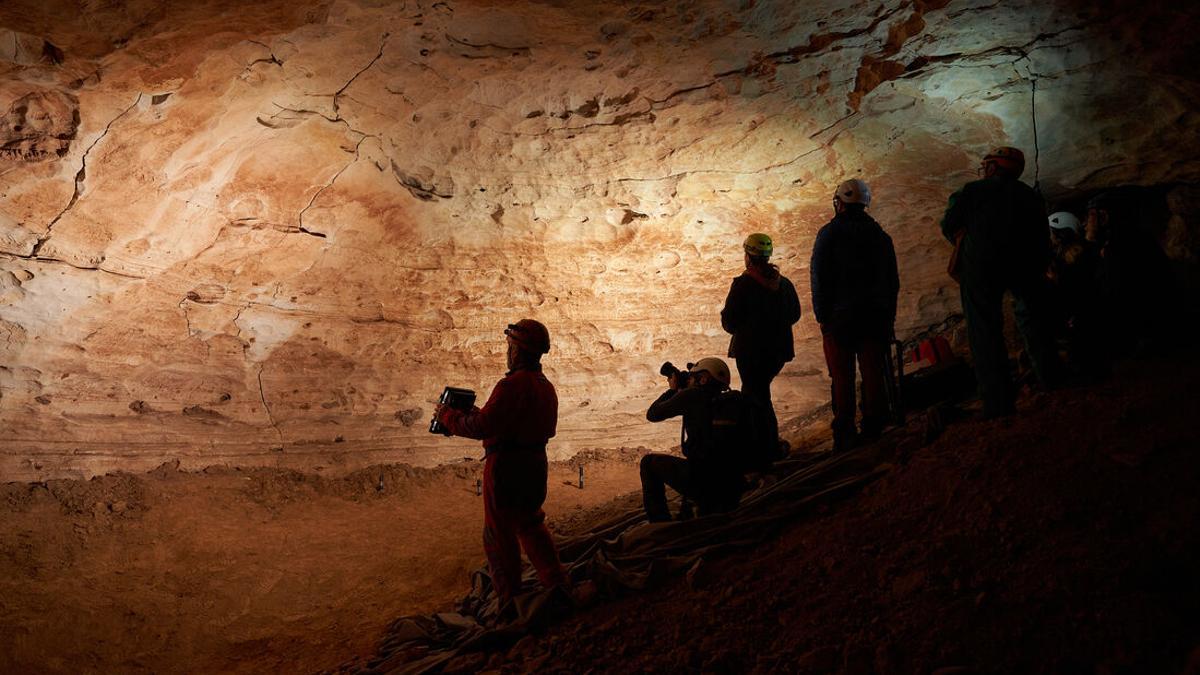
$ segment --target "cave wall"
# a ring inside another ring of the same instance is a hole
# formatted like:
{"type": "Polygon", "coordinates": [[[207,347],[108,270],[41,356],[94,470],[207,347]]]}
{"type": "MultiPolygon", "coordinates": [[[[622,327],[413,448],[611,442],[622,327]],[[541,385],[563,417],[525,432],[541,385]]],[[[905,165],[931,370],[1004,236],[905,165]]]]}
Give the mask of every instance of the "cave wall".
{"type": "Polygon", "coordinates": [[[741,269],[740,239],[756,230],[776,237],[779,264],[800,290],[806,314],[795,330],[798,355],[775,384],[782,415],[802,413],[828,401],[828,384],[808,300],[808,261],[815,232],[829,218],[832,187],[849,176],[866,178],[876,194],[872,212],[895,239],[902,280],[898,334],[910,337],[959,313],[957,290],[943,274],[948,250],[935,225],[950,191],[973,176],[980,154],[997,143],[1023,147],[1050,203],[1113,185],[1197,184],[1197,85],[1187,61],[1195,49],[1196,9],[1053,2],[683,0],[679,2],[303,2],[14,2],[0,6],[0,459],[0,480],[141,470],[175,459],[190,467],[229,462],[337,471],[390,460],[429,464],[478,453],[475,445],[426,433],[431,402],[445,383],[473,387],[484,396],[503,371],[503,325],[528,315],[548,324],[554,347],[545,364],[562,400],[554,457],[590,446],[672,445],[678,429],[644,422],[644,408],[660,389],[657,365],[726,351],[718,316],[729,282],[741,269]]]}

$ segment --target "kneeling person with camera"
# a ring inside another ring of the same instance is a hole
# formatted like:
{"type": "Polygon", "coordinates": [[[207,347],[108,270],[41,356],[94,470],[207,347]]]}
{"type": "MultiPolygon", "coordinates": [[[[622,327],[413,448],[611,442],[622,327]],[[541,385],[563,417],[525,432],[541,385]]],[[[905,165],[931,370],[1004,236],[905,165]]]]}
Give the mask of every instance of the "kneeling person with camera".
{"type": "Polygon", "coordinates": [[[740,392],[730,390],[730,369],[720,358],[705,358],[694,364],[689,364],[689,371],[680,371],[667,362],[661,372],[668,376],[669,388],[647,410],[647,420],[659,422],[682,415],[681,445],[684,458],[654,453],[642,457],[640,468],[644,506],[650,522],[671,521],[664,487],[670,486],[685,498],[696,502],[700,516],[732,510],[737,507],[744,487],[742,459],[738,452],[747,433],[747,410],[740,392]]]}

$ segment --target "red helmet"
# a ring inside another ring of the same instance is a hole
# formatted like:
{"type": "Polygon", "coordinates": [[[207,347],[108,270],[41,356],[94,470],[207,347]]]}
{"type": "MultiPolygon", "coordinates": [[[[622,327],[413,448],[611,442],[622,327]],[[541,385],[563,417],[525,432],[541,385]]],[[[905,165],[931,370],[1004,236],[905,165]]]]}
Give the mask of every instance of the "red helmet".
{"type": "Polygon", "coordinates": [[[503,333],[524,350],[537,354],[544,354],[550,352],[550,341],[547,328],[541,323],[532,319],[523,319],[514,324],[509,324],[503,333]]]}
{"type": "Polygon", "coordinates": [[[1011,174],[1015,177],[1019,177],[1023,171],[1025,166],[1025,159],[1022,151],[1013,147],[1004,146],[996,148],[983,157],[983,165],[993,163],[1011,174]]]}

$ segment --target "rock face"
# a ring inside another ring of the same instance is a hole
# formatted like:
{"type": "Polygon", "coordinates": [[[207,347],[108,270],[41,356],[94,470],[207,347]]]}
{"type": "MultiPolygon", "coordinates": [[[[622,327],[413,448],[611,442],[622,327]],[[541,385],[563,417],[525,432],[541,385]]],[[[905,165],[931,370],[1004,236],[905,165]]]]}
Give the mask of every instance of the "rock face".
{"type": "Polygon", "coordinates": [[[718,316],[729,282],[741,269],[740,240],[755,230],[775,236],[780,266],[806,298],[796,352],[775,387],[784,414],[802,412],[829,400],[817,329],[807,310],[807,264],[815,231],[829,218],[831,189],[846,177],[864,177],[876,193],[872,211],[895,239],[903,283],[898,333],[917,335],[960,311],[936,223],[950,191],[973,176],[978,157],[993,144],[1022,146],[1051,206],[1117,184],[1159,185],[1200,183],[1196,81],[1188,64],[1195,47],[1196,8],[1103,8],[1091,3],[821,0],[807,3],[703,0],[666,3],[281,1],[246,4],[221,0],[76,4],[14,0],[0,7],[0,312],[0,479],[26,479],[144,469],[174,458],[191,467],[226,462],[343,470],[385,460],[428,464],[478,453],[475,445],[426,433],[431,402],[445,384],[473,387],[484,397],[503,370],[503,326],[528,315],[548,324],[554,345],[546,364],[562,400],[555,456],[588,446],[671,445],[678,429],[644,422],[644,408],[660,389],[657,365],[726,351],[718,316]]]}

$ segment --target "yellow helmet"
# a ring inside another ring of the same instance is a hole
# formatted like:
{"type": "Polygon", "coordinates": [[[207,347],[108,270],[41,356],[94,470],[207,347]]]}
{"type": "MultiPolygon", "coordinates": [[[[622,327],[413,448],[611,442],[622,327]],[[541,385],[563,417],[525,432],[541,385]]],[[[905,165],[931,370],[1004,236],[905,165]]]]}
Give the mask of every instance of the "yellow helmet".
{"type": "Polygon", "coordinates": [[[773,251],[773,243],[771,238],[767,234],[759,233],[755,233],[748,236],[745,241],[743,247],[746,253],[754,257],[759,257],[766,258],[771,256],[773,251]]]}

